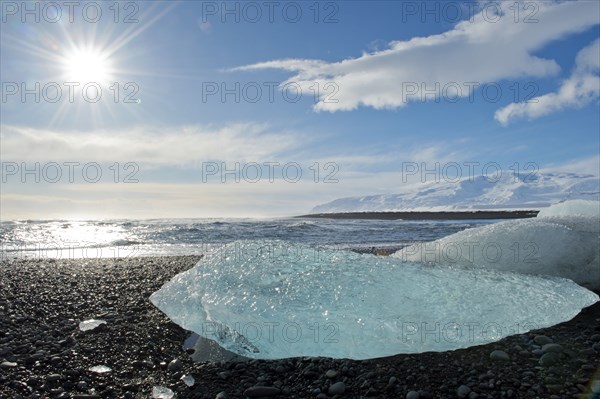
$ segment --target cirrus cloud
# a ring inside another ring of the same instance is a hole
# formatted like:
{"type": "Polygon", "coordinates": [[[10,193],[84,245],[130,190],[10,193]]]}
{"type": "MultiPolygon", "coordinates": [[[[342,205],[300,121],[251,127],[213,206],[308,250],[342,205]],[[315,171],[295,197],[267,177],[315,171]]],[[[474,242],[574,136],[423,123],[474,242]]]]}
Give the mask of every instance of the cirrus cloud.
{"type": "Polygon", "coordinates": [[[115,130],[77,131],[64,131],[5,125],[1,126],[1,156],[2,160],[37,161],[49,160],[56,161],[72,160],[79,156],[91,161],[135,160],[137,162],[159,166],[173,166],[190,164],[202,160],[233,160],[237,161],[274,158],[294,149],[307,142],[308,138],[297,132],[278,131],[264,124],[252,123],[232,123],[222,126],[178,126],[166,128],[142,127],[115,130]]]}

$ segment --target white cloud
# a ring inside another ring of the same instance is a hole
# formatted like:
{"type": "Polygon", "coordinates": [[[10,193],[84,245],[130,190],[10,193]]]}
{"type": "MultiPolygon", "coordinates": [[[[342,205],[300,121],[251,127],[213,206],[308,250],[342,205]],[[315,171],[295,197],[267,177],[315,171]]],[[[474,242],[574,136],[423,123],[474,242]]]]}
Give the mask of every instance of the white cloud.
{"type": "Polygon", "coordinates": [[[295,73],[286,83],[295,82],[306,88],[315,84],[322,88],[329,82],[334,82],[340,90],[330,97],[332,90],[322,90],[320,100],[315,106],[316,110],[334,111],[351,110],[364,105],[378,109],[403,107],[410,101],[423,101],[431,99],[433,95],[426,96],[421,87],[434,90],[437,95],[452,97],[456,95],[465,97],[470,95],[472,83],[484,84],[512,78],[553,76],[561,70],[554,60],[541,58],[532,54],[552,41],[576,32],[581,32],[599,23],[600,1],[559,2],[536,2],[536,23],[525,23],[521,17],[517,23],[510,13],[507,3],[502,3],[505,15],[494,15],[489,8],[472,19],[460,22],[453,29],[442,34],[391,42],[388,49],[365,54],[360,57],[331,63],[317,60],[296,59],[276,60],[240,67],[233,70],[249,70],[273,68],[281,69],[295,73]]]}
{"type": "Polygon", "coordinates": [[[535,119],[563,109],[582,107],[598,99],[600,95],[600,77],[598,73],[600,69],[600,39],[598,39],[578,53],[576,60],[576,67],[571,76],[561,84],[557,92],[543,95],[531,99],[527,102],[513,103],[496,111],[494,118],[504,125],[516,119],[522,118],[535,119]]]}
{"type": "Polygon", "coordinates": [[[543,172],[563,172],[581,174],[588,174],[600,177],[600,154],[595,156],[587,157],[588,158],[577,159],[571,160],[560,164],[554,165],[550,165],[546,167],[541,170],[543,172]]]}
{"type": "Polygon", "coordinates": [[[51,192],[29,192],[24,185],[14,187],[9,193],[3,192],[0,198],[2,220],[26,219],[75,218],[89,219],[106,218],[183,218],[206,217],[269,217],[297,215],[308,212],[314,204],[329,200],[335,191],[337,184],[314,183],[310,178],[294,183],[281,180],[272,183],[266,180],[255,183],[243,182],[237,184],[209,183],[154,183],[120,184],[108,183],[86,184],[65,184],[51,187],[51,192]]]}
{"type": "Polygon", "coordinates": [[[128,131],[109,131],[89,133],[68,133],[12,127],[2,127],[2,160],[24,162],[63,161],[114,162],[132,161],[145,164],[134,177],[139,184],[112,183],[113,173],[108,169],[102,180],[93,184],[81,178],[81,168],[75,169],[75,183],[69,183],[65,174],[58,184],[35,183],[32,175],[26,178],[26,185],[20,175],[6,176],[8,183],[4,185],[0,199],[3,219],[62,218],[114,218],[283,216],[307,213],[313,205],[340,197],[402,190],[419,183],[419,176],[415,175],[405,180],[402,170],[403,162],[426,164],[430,168],[437,162],[460,159],[469,153],[456,151],[450,142],[393,148],[378,146],[368,149],[351,149],[344,151],[337,148],[316,149],[312,146],[305,146],[306,140],[300,136],[286,133],[273,133],[260,124],[231,125],[218,129],[195,127],[147,131],[141,128],[128,131]],[[282,167],[275,167],[273,183],[265,175],[256,183],[243,180],[236,184],[234,176],[228,176],[225,185],[217,178],[202,184],[197,161],[213,159],[258,162],[267,160],[280,162],[291,161],[299,163],[303,173],[302,179],[295,183],[282,177],[282,167]],[[162,168],[180,164],[183,171],[197,178],[192,181],[187,177],[173,181],[160,173],[162,168]],[[315,162],[319,163],[319,179],[315,181],[315,162]],[[335,162],[338,168],[326,167],[327,162],[335,162]],[[269,140],[275,143],[268,150],[264,148],[269,140]]]}
{"type": "Polygon", "coordinates": [[[237,123],[221,127],[199,126],[185,126],[165,129],[140,127],[124,130],[101,130],[89,132],[66,132],[5,125],[1,127],[1,136],[2,145],[0,151],[2,159],[8,161],[71,161],[83,159],[100,162],[129,161],[161,166],[170,165],[187,165],[195,162],[213,160],[242,162],[247,161],[270,160],[307,142],[307,138],[297,133],[282,131],[275,131],[266,125],[251,123],[237,123]]]}

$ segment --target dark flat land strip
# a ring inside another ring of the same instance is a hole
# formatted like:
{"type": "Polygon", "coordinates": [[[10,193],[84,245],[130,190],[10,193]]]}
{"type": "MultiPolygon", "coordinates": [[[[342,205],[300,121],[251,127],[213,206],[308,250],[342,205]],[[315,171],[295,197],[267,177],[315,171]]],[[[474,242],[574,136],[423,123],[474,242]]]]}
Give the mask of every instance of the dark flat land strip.
{"type": "Polygon", "coordinates": [[[451,211],[429,212],[356,212],[334,213],[325,213],[311,214],[296,216],[298,218],[344,219],[385,220],[461,220],[484,219],[510,219],[529,218],[536,217],[539,212],[538,210],[521,210],[517,211],[451,211]]]}

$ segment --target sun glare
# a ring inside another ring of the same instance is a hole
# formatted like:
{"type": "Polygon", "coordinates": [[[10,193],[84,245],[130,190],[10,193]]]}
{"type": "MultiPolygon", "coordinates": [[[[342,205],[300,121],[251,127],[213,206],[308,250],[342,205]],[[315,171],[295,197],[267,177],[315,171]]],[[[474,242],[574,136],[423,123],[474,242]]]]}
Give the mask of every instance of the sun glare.
{"type": "Polygon", "coordinates": [[[64,60],[65,75],[68,81],[75,82],[82,84],[93,82],[100,84],[105,84],[110,80],[111,72],[111,63],[107,56],[98,50],[86,49],[76,49],[66,56],[64,60]]]}

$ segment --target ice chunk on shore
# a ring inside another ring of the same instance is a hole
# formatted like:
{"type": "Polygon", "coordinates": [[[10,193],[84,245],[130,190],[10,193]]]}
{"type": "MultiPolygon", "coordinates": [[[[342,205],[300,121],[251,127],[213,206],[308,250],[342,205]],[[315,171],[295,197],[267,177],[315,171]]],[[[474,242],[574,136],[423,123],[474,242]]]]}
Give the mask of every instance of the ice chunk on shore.
{"type": "Polygon", "coordinates": [[[506,336],[552,325],[571,319],[583,308],[598,301],[598,296],[569,280],[555,277],[543,277],[479,268],[458,268],[451,265],[429,266],[396,258],[304,246],[278,241],[242,241],[227,245],[223,251],[210,253],[193,268],[177,275],[149,299],[175,323],[204,337],[215,341],[224,348],[245,357],[268,359],[305,356],[363,359],[406,353],[449,350],[492,342],[506,336]]]}
{"type": "Polygon", "coordinates": [[[544,217],[561,216],[581,216],[600,217],[600,201],[580,200],[570,200],[572,201],[567,201],[553,205],[547,208],[542,209],[538,214],[538,218],[544,217]]]}
{"type": "Polygon", "coordinates": [[[170,389],[166,387],[160,386],[154,386],[152,390],[152,398],[155,399],[170,399],[174,397],[175,396],[174,392],[170,389]]]}
{"type": "Polygon", "coordinates": [[[187,375],[183,375],[180,379],[184,382],[186,386],[191,387],[195,384],[195,380],[193,376],[189,374],[185,374],[187,375]]]}
{"type": "Polygon", "coordinates": [[[107,373],[112,371],[113,370],[109,367],[104,365],[98,365],[90,368],[89,371],[99,374],[102,374],[107,373]]]}
{"type": "Polygon", "coordinates": [[[106,321],[102,320],[91,319],[87,320],[86,320],[79,323],[79,329],[82,331],[89,331],[94,329],[98,327],[103,324],[106,324],[106,321]]]}
{"type": "Polygon", "coordinates": [[[465,230],[432,242],[416,244],[405,248],[391,255],[405,261],[433,264],[457,265],[469,267],[479,267],[491,270],[508,271],[561,277],[570,279],[583,286],[595,290],[600,290],[600,202],[577,200],[554,205],[540,213],[537,218],[507,221],[465,230]]]}

